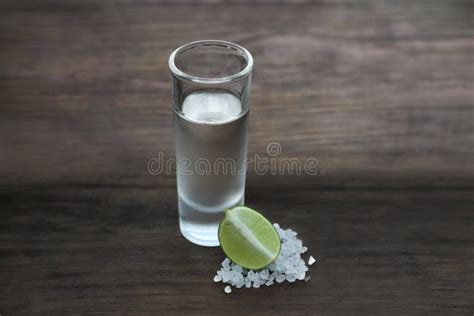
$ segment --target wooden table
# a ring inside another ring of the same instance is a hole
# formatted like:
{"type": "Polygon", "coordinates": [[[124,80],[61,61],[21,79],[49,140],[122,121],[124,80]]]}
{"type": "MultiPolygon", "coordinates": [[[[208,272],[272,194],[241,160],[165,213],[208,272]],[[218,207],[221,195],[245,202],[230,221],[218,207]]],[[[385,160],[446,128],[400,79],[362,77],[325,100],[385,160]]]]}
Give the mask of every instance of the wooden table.
{"type": "Polygon", "coordinates": [[[250,314],[364,314],[473,314],[474,308],[474,211],[473,207],[474,107],[474,55],[473,8],[471,1],[299,1],[293,4],[287,1],[204,2],[57,0],[43,2],[19,0],[0,3],[0,315],[35,314],[250,314]],[[150,175],[146,165],[152,157],[172,158],[174,149],[167,58],[172,49],[189,41],[209,38],[226,39],[246,46],[255,56],[250,132],[249,155],[266,155],[266,145],[277,141],[283,150],[277,158],[318,159],[318,175],[259,175],[249,166],[246,202],[283,226],[295,229],[318,261],[310,268],[311,281],[249,290],[236,290],[228,296],[212,278],[224,256],[218,248],[201,248],[183,240],[178,231],[175,173],[150,175]]]}

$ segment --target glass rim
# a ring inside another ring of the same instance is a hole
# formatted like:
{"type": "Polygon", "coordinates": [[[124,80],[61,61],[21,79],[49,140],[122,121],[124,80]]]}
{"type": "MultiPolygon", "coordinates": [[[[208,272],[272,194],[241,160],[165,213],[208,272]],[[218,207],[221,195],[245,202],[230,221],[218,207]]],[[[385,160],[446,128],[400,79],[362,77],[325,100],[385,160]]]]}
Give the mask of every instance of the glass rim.
{"type": "Polygon", "coordinates": [[[250,52],[242,46],[231,42],[220,40],[200,40],[187,43],[175,49],[171,54],[168,62],[171,73],[179,79],[195,83],[208,84],[219,84],[237,81],[248,76],[253,68],[253,58],[250,52]],[[237,51],[240,55],[244,57],[247,64],[243,69],[229,76],[221,77],[201,77],[192,75],[184,72],[176,66],[175,61],[177,55],[190,49],[205,46],[218,46],[237,51]]]}

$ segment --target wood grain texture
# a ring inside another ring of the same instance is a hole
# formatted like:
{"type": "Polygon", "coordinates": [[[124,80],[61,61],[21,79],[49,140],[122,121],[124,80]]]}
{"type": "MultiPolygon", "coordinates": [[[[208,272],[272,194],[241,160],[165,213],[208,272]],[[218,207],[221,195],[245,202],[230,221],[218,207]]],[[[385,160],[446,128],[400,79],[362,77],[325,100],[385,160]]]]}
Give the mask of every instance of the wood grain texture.
{"type": "Polygon", "coordinates": [[[474,245],[472,205],[474,201],[471,191],[353,190],[316,191],[311,188],[298,187],[292,190],[270,186],[249,187],[247,201],[275,221],[297,230],[310,251],[319,260],[310,269],[311,280],[261,289],[236,290],[230,295],[224,294],[223,285],[211,281],[223,258],[221,249],[196,247],[183,239],[178,232],[175,191],[172,187],[128,187],[82,186],[76,187],[42,186],[17,189],[1,188],[3,202],[0,206],[1,230],[0,282],[2,289],[0,308],[1,315],[28,314],[71,314],[100,313],[108,314],[248,314],[306,315],[315,314],[450,314],[470,314],[474,309],[474,245]]]}
{"type": "Polygon", "coordinates": [[[178,1],[21,0],[0,2],[0,314],[106,314],[287,315],[472,314],[474,310],[474,213],[473,206],[474,108],[474,7],[471,1],[444,0],[424,1],[178,1]],[[318,176],[258,175],[249,167],[246,202],[283,226],[295,228],[319,261],[310,270],[311,282],[224,294],[222,285],[211,281],[224,255],[216,248],[200,248],[185,241],[178,232],[175,174],[149,175],[146,162],[160,153],[172,158],[174,149],[167,59],[170,52],[182,43],[205,38],[226,39],[246,46],[255,58],[250,127],[249,155],[265,155],[267,143],[280,142],[283,151],[279,158],[318,158],[318,176]]]}
{"type": "Polygon", "coordinates": [[[423,184],[436,183],[437,179],[451,185],[467,185],[474,175],[471,165],[473,154],[474,63],[473,7],[470,1],[399,1],[395,3],[375,1],[342,2],[322,1],[294,5],[281,2],[277,4],[228,2],[197,4],[191,2],[175,5],[164,2],[134,1],[17,1],[0,4],[0,70],[0,146],[1,183],[106,181],[113,177],[135,184],[150,181],[146,171],[146,160],[161,152],[171,155],[174,150],[167,57],[177,45],[197,39],[216,38],[237,42],[249,48],[256,60],[253,89],[250,132],[250,153],[264,153],[268,142],[277,141],[282,145],[284,157],[316,156],[327,171],[329,183],[335,178],[367,177],[376,181],[380,173],[423,184]]]}

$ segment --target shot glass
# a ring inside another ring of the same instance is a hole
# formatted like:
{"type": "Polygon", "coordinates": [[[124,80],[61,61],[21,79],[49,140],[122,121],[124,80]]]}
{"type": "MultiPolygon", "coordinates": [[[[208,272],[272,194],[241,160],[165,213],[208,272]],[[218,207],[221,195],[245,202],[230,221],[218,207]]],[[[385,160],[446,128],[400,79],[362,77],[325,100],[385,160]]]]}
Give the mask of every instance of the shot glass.
{"type": "Polygon", "coordinates": [[[180,231],[185,238],[196,244],[206,246],[219,246],[217,233],[219,223],[226,208],[244,204],[247,150],[247,135],[249,116],[249,106],[253,57],[245,48],[230,42],[215,40],[204,40],[186,44],[173,51],[169,58],[169,68],[171,73],[176,157],[177,188],[180,231]]]}

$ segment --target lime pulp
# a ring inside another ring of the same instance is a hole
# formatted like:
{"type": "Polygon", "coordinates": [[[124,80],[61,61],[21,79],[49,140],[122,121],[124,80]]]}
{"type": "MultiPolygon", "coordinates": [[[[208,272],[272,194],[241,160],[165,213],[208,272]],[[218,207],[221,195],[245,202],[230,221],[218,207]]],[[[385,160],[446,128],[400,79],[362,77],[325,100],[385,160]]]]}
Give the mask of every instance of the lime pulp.
{"type": "Polygon", "coordinates": [[[234,262],[245,268],[254,270],[261,269],[275,261],[279,254],[281,246],[280,237],[271,222],[258,212],[247,207],[241,206],[225,210],[225,215],[219,226],[218,236],[221,247],[226,255],[234,262]]]}

